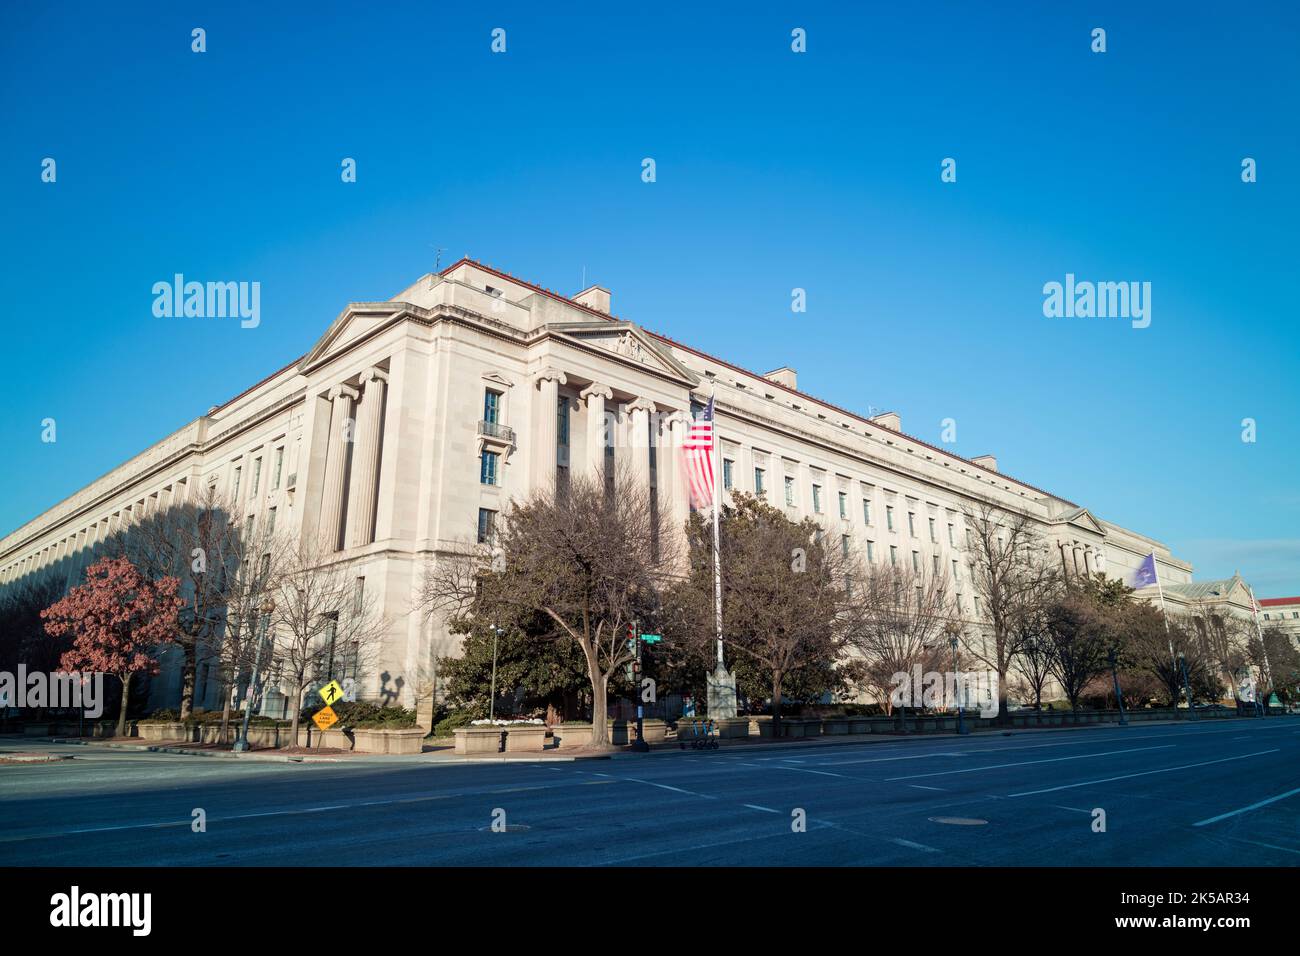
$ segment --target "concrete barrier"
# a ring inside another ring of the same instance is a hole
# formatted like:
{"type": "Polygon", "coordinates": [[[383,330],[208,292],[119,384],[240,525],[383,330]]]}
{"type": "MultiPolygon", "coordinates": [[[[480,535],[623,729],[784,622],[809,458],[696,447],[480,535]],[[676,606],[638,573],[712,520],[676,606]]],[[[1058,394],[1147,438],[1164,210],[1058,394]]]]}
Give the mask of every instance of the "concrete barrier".
{"type": "Polygon", "coordinates": [[[467,755],[489,753],[498,753],[502,751],[505,732],[502,728],[491,726],[468,726],[454,729],[455,753],[467,755]]]}

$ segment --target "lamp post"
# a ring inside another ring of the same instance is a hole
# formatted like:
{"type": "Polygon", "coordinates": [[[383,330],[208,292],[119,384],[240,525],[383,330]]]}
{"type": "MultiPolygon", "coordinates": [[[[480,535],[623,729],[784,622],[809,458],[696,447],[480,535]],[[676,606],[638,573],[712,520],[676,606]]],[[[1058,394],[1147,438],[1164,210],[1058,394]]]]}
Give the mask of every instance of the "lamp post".
{"type": "Polygon", "coordinates": [[[250,749],[247,737],[253,705],[257,698],[262,650],[268,636],[271,616],[275,608],[275,602],[268,598],[261,607],[263,617],[261,638],[257,643],[253,671],[250,677],[249,693],[246,701],[240,734],[232,746],[233,752],[245,752],[250,749]]]}
{"type": "Polygon", "coordinates": [[[1190,719],[1197,719],[1189,682],[1184,652],[1179,651],[1177,657],[1181,672],[1185,692],[1187,699],[1190,719]]]}
{"type": "Polygon", "coordinates": [[[964,710],[962,702],[962,688],[959,664],[959,637],[960,630],[954,622],[949,622],[945,627],[953,655],[954,677],[954,694],[957,706],[957,730],[959,735],[967,735],[969,731],[964,722],[964,710]]]}
{"type": "Polygon", "coordinates": [[[1112,646],[1108,653],[1108,659],[1112,674],[1114,690],[1116,697],[1119,714],[1119,726],[1126,726],[1127,724],[1117,672],[1117,655],[1115,650],[1112,646]]]}

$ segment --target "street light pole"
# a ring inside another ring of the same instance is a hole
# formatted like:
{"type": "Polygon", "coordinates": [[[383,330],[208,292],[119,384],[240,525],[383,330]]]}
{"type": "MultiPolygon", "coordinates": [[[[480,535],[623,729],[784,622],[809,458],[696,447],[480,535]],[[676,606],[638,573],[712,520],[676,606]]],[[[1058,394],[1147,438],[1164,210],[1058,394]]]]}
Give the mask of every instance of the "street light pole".
{"type": "Polygon", "coordinates": [[[962,689],[959,664],[959,654],[958,627],[950,622],[946,629],[949,635],[949,641],[953,653],[954,675],[954,694],[957,705],[957,730],[959,735],[967,735],[969,731],[964,722],[964,709],[962,703],[962,689]]]}
{"type": "Polygon", "coordinates": [[[1190,718],[1194,720],[1197,719],[1189,682],[1184,653],[1180,651],[1177,656],[1181,671],[1185,693],[1187,698],[1190,718]]]}
{"type": "Polygon", "coordinates": [[[271,616],[275,608],[275,602],[269,599],[260,607],[263,614],[261,639],[257,643],[253,671],[250,677],[249,693],[245,705],[240,734],[232,746],[232,752],[244,752],[249,751],[248,734],[253,706],[258,694],[261,656],[263,647],[268,636],[271,616]]]}
{"type": "Polygon", "coordinates": [[[1119,714],[1119,726],[1126,726],[1127,724],[1121,692],[1117,674],[1117,657],[1115,649],[1111,648],[1108,654],[1108,660],[1111,668],[1114,688],[1119,714]]]}

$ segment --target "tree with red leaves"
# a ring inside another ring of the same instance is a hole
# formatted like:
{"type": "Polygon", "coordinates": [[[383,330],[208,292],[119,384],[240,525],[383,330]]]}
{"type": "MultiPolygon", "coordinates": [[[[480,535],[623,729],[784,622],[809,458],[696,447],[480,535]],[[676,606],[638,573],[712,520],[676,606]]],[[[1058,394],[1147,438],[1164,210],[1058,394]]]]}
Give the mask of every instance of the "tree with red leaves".
{"type": "Polygon", "coordinates": [[[116,735],[124,736],[131,679],[137,673],[158,674],[159,666],[152,649],[172,638],[178,613],[184,602],[178,595],[180,580],[170,576],[152,580],[143,575],[129,559],[104,557],[86,569],[86,583],[72,589],[66,596],[41,612],[46,632],[52,637],[73,636],[73,648],[63,654],[60,663],[63,671],[100,672],[117,677],[123,685],[116,735]]]}

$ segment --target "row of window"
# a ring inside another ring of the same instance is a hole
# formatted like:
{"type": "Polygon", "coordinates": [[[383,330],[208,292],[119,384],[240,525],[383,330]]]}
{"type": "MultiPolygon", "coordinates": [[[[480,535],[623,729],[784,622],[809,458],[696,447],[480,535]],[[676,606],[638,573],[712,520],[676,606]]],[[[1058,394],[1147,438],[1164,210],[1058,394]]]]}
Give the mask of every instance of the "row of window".
{"type": "MultiPolygon", "coordinates": [[[[1300,619],[1300,611],[1295,611],[1291,612],[1291,619],[1300,619]]],[[[1285,612],[1280,612],[1275,619],[1278,620],[1282,620],[1286,619],[1285,612]]],[[[1270,613],[1263,613],[1263,620],[1270,620],[1270,613]]]]}

